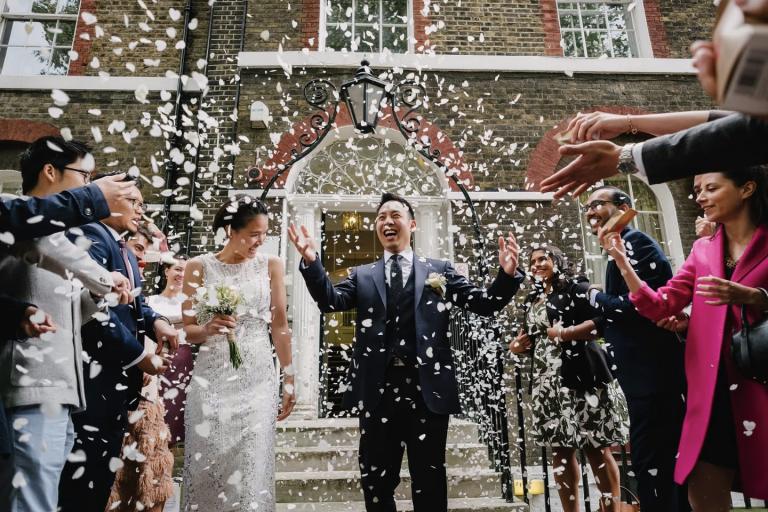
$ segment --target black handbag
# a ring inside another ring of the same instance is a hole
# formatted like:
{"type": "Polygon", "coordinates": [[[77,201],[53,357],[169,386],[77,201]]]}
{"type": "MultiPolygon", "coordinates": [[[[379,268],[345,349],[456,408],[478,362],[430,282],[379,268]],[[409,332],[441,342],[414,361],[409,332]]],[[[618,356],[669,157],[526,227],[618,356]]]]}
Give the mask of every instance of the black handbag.
{"type": "Polygon", "coordinates": [[[562,343],[562,353],[561,358],[562,362],[561,371],[562,385],[570,389],[580,391],[591,391],[604,388],[614,380],[606,353],[598,343],[593,341],[576,341],[562,343]]]}
{"type": "Polygon", "coordinates": [[[742,304],[741,311],[742,329],[732,336],[731,352],[735,365],[744,376],[768,384],[768,319],[765,319],[750,326],[747,320],[746,311],[746,306],[742,304]]]}

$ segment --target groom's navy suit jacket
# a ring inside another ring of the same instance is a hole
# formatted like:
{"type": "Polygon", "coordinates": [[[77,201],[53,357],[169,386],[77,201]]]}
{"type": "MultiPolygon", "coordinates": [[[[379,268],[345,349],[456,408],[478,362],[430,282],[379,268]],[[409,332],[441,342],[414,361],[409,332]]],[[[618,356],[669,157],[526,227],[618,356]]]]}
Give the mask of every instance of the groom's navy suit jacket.
{"type": "MultiPolygon", "coordinates": [[[[489,316],[505,307],[517,291],[524,277],[519,271],[513,278],[500,269],[492,285],[486,289],[478,288],[457,272],[449,262],[414,255],[413,262],[415,305],[415,347],[422,396],[428,408],[436,414],[460,413],[457,383],[448,335],[450,312],[447,303],[467,309],[479,315],[489,316]],[[432,272],[445,276],[447,293],[443,297],[425,282],[432,272]]],[[[309,291],[323,313],[327,313],[357,308],[356,335],[343,404],[346,409],[373,410],[378,405],[385,386],[385,375],[390,359],[390,351],[385,334],[386,324],[387,290],[384,259],[353,268],[348,278],[333,286],[318,258],[307,266],[302,262],[300,269],[309,291]]]]}

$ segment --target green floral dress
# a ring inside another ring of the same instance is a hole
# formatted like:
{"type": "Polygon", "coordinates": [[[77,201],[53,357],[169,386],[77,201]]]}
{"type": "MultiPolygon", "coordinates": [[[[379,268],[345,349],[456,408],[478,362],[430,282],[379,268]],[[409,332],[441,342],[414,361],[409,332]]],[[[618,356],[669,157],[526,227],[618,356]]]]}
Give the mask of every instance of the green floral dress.
{"type": "Polygon", "coordinates": [[[601,447],[626,444],[629,427],[627,406],[623,393],[615,380],[604,388],[593,391],[576,391],[563,386],[560,371],[561,362],[561,344],[547,337],[545,332],[549,326],[545,297],[528,307],[526,322],[533,341],[532,382],[531,398],[529,405],[531,411],[533,440],[541,447],[582,447],[586,446],[601,447]]]}

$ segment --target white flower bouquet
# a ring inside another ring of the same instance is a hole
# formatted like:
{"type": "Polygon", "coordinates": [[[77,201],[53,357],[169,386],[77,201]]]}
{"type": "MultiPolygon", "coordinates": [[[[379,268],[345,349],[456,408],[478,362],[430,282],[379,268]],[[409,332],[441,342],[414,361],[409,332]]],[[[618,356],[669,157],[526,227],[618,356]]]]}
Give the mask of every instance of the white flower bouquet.
{"type": "MultiPolygon", "coordinates": [[[[212,290],[205,288],[200,289],[202,297],[199,297],[199,312],[211,316],[221,315],[230,316],[235,316],[238,312],[238,310],[243,301],[239,288],[233,285],[221,284],[212,288],[212,290]]],[[[234,368],[237,369],[242,365],[242,358],[235,337],[234,331],[230,329],[227,333],[227,338],[229,346],[230,360],[234,368]]]]}

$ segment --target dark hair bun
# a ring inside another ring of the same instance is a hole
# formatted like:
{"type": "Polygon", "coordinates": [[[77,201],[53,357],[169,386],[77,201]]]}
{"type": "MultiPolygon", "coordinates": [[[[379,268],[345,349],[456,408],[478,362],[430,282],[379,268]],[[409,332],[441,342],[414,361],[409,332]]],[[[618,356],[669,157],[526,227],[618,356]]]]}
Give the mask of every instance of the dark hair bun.
{"type": "Polygon", "coordinates": [[[229,227],[234,230],[238,230],[244,227],[254,218],[259,215],[268,215],[268,210],[265,204],[258,199],[246,194],[237,194],[226,201],[219,209],[215,215],[213,221],[213,226],[214,230],[229,227]]]}

